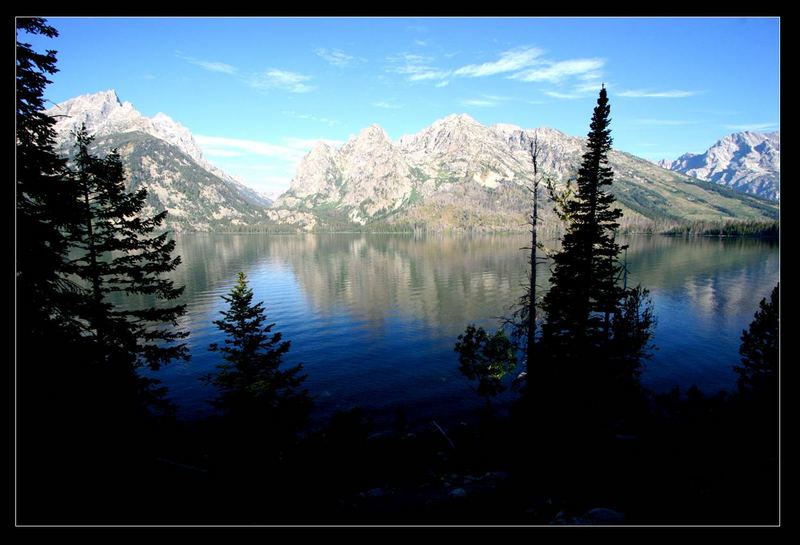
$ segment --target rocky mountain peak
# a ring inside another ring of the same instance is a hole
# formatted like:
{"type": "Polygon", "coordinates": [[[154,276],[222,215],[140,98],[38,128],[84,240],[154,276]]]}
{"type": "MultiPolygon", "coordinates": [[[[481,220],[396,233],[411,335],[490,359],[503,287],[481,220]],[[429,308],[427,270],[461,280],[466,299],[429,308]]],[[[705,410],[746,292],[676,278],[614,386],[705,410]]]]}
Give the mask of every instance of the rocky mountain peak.
{"type": "Polygon", "coordinates": [[[762,133],[751,131],[745,131],[725,136],[702,154],[687,153],[672,161],[666,159],[658,162],[659,166],[703,180],[718,183],[745,192],[776,200],[780,198],[780,132],[762,133]]]}
{"type": "Polygon", "coordinates": [[[205,160],[201,150],[190,130],[162,112],[149,119],[136,110],[130,102],[121,102],[114,89],[78,96],[56,105],[45,112],[56,118],[55,130],[57,146],[61,153],[67,154],[74,145],[73,131],[85,124],[90,134],[97,137],[96,145],[105,150],[116,146],[120,151],[130,183],[147,187],[152,211],[168,210],[168,222],[180,229],[208,230],[213,222],[240,222],[262,216],[262,211],[271,203],[253,190],[240,183],[205,160]]]}
{"type": "Polygon", "coordinates": [[[314,144],[309,152],[308,151],[307,157],[325,157],[330,156],[333,152],[333,150],[329,144],[322,140],[319,140],[314,144]]]}
{"type": "Polygon", "coordinates": [[[386,142],[391,143],[391,140],[385,130],[379,124],[372,124],[361,131],[356,138],[356,141],[360,143],[367,143],[386,142]]]}
{"type": "Polygon", "coordinates": [[[438,124],[445,125],[455,125],[459,124],[476,125],[481,125],[480,123],[469,115],[465,113],[460,113],[458,114],[451,114],[435,122],[434,121],[434,125],[438,124]]]}

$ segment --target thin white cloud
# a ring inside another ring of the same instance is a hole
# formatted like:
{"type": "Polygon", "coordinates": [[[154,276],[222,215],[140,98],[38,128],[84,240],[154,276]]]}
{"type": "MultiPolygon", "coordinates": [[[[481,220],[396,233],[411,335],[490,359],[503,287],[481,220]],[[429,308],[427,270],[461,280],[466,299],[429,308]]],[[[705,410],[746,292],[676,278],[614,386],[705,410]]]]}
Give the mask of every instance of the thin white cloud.
{"type": "Polygon", "coordinates": [[[341,124],[338,120],[332,119],[325,117],[320,117],[309,114],[304,113],[300,113],[293,111],[285,110],[281,112],[281,113],[290,117],[298,119],[308,120],[316,122],[325,124],[331,127],[341,124]]]}
{"type": "MultiPolygon", "coordinates": [[[[601,86],[601,82],[595,81],[592,81],[578,84],[573,87],[573,93],[578,94],[596,94],[600,92],[601,86]]],[[[609,84],[604,87],[608,88],[609,84]]]]}
{"type": "Polygon", "coordinates": [[[441,80],[448,78],[450,75],[450,71],[434,70],[422,70],[409,76],[409,81],[441,80]]]}
{"type": "Polygon", "coordinates": [[[433,58],[415,54],[405,53],[388,59],[391,63],[400,64],[391,71],[408,76],[408,81],[444,80],[450,77],[451,71],[439,69],[431,65],[433,58]]]}
{"type": "Polygon", "coordinates": [[[697,91],[672,90],[666,91],[636,90],[627,90],[616,93],[619,96],[633,98],[683,98],[693,96],[700,93],[697,91]]]}
{"type": "Polygon", "coordinates": [[[230,74],[235,74],[238,69],[234,66],[226,63],[215,61],[210,61],[193,58],[194,57],[181,56],[182,59],[189,63],[200,67],[208,71],[230,74]]]}
{"type": "Polygon", "coordinates": [[[347,54],[341,50],[335,49],[318,48],[313,52],[333,66],[341,67],[345,67],[349,65],[354,61],[355,57],[347,54]]]}
{"type": "Polygon", "coordinates": [[[497,102],[493,100],[487,99],[465,99],[461,100],[461,104],[466,106],[483,107],[492,107],[497,106],[497,102]]]}
{"type": "Polygon", "coordinates": [[[777,129],[779,125],[776,121],[771,123],[763,123],[741,124],[728,124],[722,126],[727,129],[739,131],[769,131],[777,129]]]}
{"type": "Polygon", "coordinates": [[[596,80],[602,78],[602,73],[599,71],[592,71],[581,74],[577,75],[577,79],[584,81],[596,80]]]}
{"type": "Polygon", "coordinates": [[[587,95],[583,94],[565,93],[556,91],[544,91],[544,94],[553,98],[570,100],[582,98],[587,95]]]}
{"type": "Polygon", "coordinates": [[[519,70],[540,62],[538,59],[543,53],[542,49],[530,48],[519,48],[506,51],[501,54],[498,60],[481,64],[473,64],[464,66],[455,70],[454,75],[468,77],[482,77],[519,70]]]}
{"type": "Polygon", "coordinates": [[[400,109],[402,106],[393,101],[389,100],[387,101],[381,101],[373,102],[372,105],[379,108],[388,109],[400,109]]]}
{"type": "Polygon", "coordinates": [[[238,153],[242,156],[247,154],[280,159],[288,161],[298,161],[302,156],[304,151],[296,146],[286,145],[281,145],[260,141],[213,136],[203,135],[196,135],[195,138],[203,150],[210,149],[225,153],[238,153]]]}
{"type": "Polygon", "coordinates": [[[430,43],[430,41],[428,40],[415,39],[414,42],[415,45],[422,47],[428,46],[430,43]]]}
{"type": "Polygon", "coordinates": [[[449,80],[444,80],[435,84],[436,89],[437,88],[441,88],[446,86],[449,85],[449,80]]]}
{"type": "Polygon", "coordinates": [[[196,135],[195,138],[205,153],[214,154],[221,157],[238,157],[250,155],[279,159],[289,162],[297,162],[315,145],[319,142],[324,142],[332,146],[339,146],[343,141],[330,139],[311,139],[292,137],[285,137],[280,144],[262,141],[203,135],[196,135]]]}
{"type": "Polygon", "coordinates": [[[245,152],[228,149],[211,147],[203,147],[203,154],[212,157],[221,157],[226,158],[237,157],[241,157],[245,155],[245,152]]]}
{"type": "Polygon", "coordinates": [[[606,60],[598,58],[590,58],[586,59],[577,59],[555,62],[550,62],[539,68],[535,68],[516,73],[510,78],[528,82],[536,81],[537,82],[542,81],[554,83],[558,83],[570,77],[583,75],[589,73],[595,73],[604,66],[606,60]]]}
{"type": "Polygon", "coordinates": [[[156,76],[152,74],[146,74],[143,76],[143,79],[150,80],[155,80],[156,78],[156,76]]]}
{"type": "Polygon", "coordinates": [[[273,68],[261,73],[253,75],[250,79],[250,86],[259,89],[279,89],[294,93],[305,93],[314,90],[313,86],[308,85],[304,82],[311,80],[311,76],[304,75],[299,73],[276,69],[273,68]]]}

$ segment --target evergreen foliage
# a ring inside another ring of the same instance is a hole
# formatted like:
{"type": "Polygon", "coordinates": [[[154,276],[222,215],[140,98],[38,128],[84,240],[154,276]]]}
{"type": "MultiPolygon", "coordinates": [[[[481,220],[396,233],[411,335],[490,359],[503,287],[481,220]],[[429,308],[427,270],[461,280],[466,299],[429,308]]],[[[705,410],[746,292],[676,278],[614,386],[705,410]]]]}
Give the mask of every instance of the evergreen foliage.
{"type": "Polygon", "coordinates": [[[184,311],[184,305],[164,306],[182,292],[160,276],[174,269],[181,261],[170,257],[175,244],[166,240],[167,234],[151,235],[163,220],[163,215],[148,219],[140,217],[145,193],[126,194],[122,165],[116,152],[101,160],[88,152],[91,139],[84,130],[77,136],[78,155],[73,169],[54,152],[54,119],[45,114],[44,88],[49,82],[47,76],[56,72],[54,50],[41,55],[19,39],[22,32],[57,37],[57,32],[40,18],[17,18],[16,113],[16,230],[17,344],[20,502],[29,520],[78,522],[95,516],[108,521],[117,503],[106,500],[120,490],[128,490],[145,476],[154,441],[152,410],[168,408],[156,380],[139,375],[138,368],[146,365],[153,370],[175,358],[189,358],[184,344],[175,344],[188,334],[177,329],[177,321],[184,311]],[[116,304],[127,295],[144,295],[154,302],[137,309],[116,304]]]}
{"type": "Polygon", "coordinates": [[[553,186],[549,184],[557,214],[565,224],[561,250],[552,255],[551,288],[542,300],[542,309],[546,315],[537,345],[536,360],[528,365],[528,393],[540,403],[550,404],[549,410],[573,425],[579,420],[587,424],[594,420],[593,430],[599,430],[612,421],[623,417],[629,402],[641,394],[638,378],[642,358],[646,357],[654,320],[647,291],[639,287],[630,289],[620,284],[624,270],[619,259],[622,247],[615,239],[622,211],[614,206],[615,198],[608,190],[614,180],[607,156],[611,148],[608,93],[602,88],[592,118],[585,151],[574,189],[570,184],[562,195],[556,195],[553,186]]]}
{"type": "Polygon", "coordinates": [[[227,296],[221,296],[229,305],[228,310],[221,311],[223,318],[213,322],[226,336],[223,347],[212,343],[208,349],[222,354],[225,362],[218,365],[218,372],[204,379],[218,388],[219,393],[213,404],[233,424],[255,422],[274,432],[279,433],[285,438],[291,437],[306,421],[312,402],[307,390],[300,388],[307,375],[301,374],[302,364],[287,368],[281,368],[283,357],[290,349],[290,341],[283,341],[281,332],[271,333],[274,323],[266,324],[266,315],[263,302],[253,303],[253,291],[248,285],[246,275],[240,272],[236,283],[227,296]]]}
{"type": "Polygon", "coordinates": [[[95,157],[88,151],[93,140],[83,126],[76,134],[74,198],[82,211],[79,219],[66,230],[73,257],[66,269],[86,288],[87,296],[76,303],[73,311],[83,324],[84,339],[88,340],[92,348],[92,359],[99,365],[119,366],[119,373],[127,375],[130,382],[137,384],[137,395],[147,403],[155,403],[164,391],[151,387],[158,381],[138,376],[134,369],[145,366],[154,371],[174,359],[189,359],[188,348],[181,340],[189,335],[187,331],[180,330],[178,320],[185,312],[185,304],[169,304],[182,294],[184,287],[174,287],[174,282],[164,276],[182,263],[180,256],[172,257],[175,241],[169,240],[167,232],[157,233],[166,215],[166,211],[147,219],[142,213],[147,195],[145,188],[132,193],[126,192],[124,172],[119,154],[115,149],[104,158],[95,157]],[[139,308],[112,304],[111,300],[116,294],[147,296],[154,304],[139,308]]]}
{"type": "Polygon", "coordinates": [[[30,44],[20,41],[20,33],[38,34],[52,38],[59,34],[41,18],[17,18],[16,67],[16,275],[20,332],[24,335],[50,335],[71,325],[69,310],[72,295],[81,291],[62,276],[67,257],[68,244],[60,229],[70,222],[75,211],[69,206],[70,200],[64,198],[71,187],[65,163],[54,151],[54,119],[42,112],[45,108],[44,87],[51,82],[46,77],[57,72],[55,51],[49,50],[44,54],[33,51],[30,44]]]}
{"type": "Polygon", "coordinates": [[[774,287],[768,300],[762,299],[751,323],[748,330],[742,332],[740,351],[742,365],[733,367],[739,376],[737,383],[740,394],[763,394],[777,399],[777,391],[779,344],[779,284],[774,287]]]}
{"type": "Polygon", "coordinates": [[[542,305],[548,319],[542,329],[542,339],[551,353],[565,356],[579,352],[586,354],[590,347],[602,344],[611,334],[610,317],[615,311],[624,291],[617,284],[620,268],[617,259],[621,249],[615,240],[615,232],[619,225],[618,220],[622,215],[621,210],[613,207],[614,196],[603,190],[613,182],[613,173],[608,164],[607,155],[611,148],[609,107],[606,90],[602,88],[593,116],[585,154],[578,175],[574,197],[565,201],[560,214],[567,222],[561,250],[553,256],[552,288],[544,297],[542,305]]]}

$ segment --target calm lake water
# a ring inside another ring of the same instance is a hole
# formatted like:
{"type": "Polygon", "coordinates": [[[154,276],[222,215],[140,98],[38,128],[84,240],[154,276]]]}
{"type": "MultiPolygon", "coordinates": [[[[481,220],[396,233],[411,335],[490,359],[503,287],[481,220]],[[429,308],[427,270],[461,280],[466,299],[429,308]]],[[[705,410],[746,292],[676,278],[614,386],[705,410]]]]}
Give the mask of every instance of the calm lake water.
{"type": "MultiPolygon", "coordinates": [[[[316,397],[316,419],[323,419],[335,411],[361,405],[379,422],[389,422],[401,405],[411,421],[450,420],[481,405],[469,382],[459,374],[454,342],[469,322],[494,329],[498,316],[507,315],[526,283],[526,236],[509,235],[469,237],[362,234],[304,235],[184,235],[177,237],[177,252],[184,260],[172,278],[186,289],[184,299],[189,308],[183,324],[190,330],[191,361],[170,364],[156,375],[166,384],[184,419],[208,414],[208,400],[215,393],[198,379],[215,368],[219,356],[207,351],[209,343],[223,341],[213,321],[226,306],[220,296],[229,292],[239,270],[247,274],[257,300],[264,300],[269,320],[292,344],[286,363],[302,362],[308,375],[306,386],[316,397]]],[[[628,237],[629,284],[640,283],[651,290],[657,321],[654,341],[658,348],[642,373],[645,385],[657,392],[695,384],[708,393],[735,387],[740,335],[750,322],[761,298],[766,297],[779,279],[779,245],[761,240],[704,238],[686,239],[656,236],[628,237]]],[[[540,289],[547,288],[547,264],[540,266],[540,289]]]]}

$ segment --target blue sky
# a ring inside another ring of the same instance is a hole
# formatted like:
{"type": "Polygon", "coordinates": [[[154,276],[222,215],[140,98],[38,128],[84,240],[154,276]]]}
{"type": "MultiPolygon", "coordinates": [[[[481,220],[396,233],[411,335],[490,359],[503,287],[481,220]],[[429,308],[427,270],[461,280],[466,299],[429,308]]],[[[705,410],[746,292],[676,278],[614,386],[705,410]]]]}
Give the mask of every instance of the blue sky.
{"type": "Polygon", "coordinates": [[[466,113],[485,124],[508,123],[527,128],[549,126],[577,136],[585,136],[601,81],[608,87],[612,110],[612,135],[616,148],[649,159],[674,158],[688,151],[700,153],[726,134],[742,130],[775,130],[779,128],[779,19],[773,18],[127,18],[49,18],[61,35],[54,39],[30,37],[35,49],[57,49],[59,70],[45,94],[54,103],[79,95],[112,89],[147,117],[162,111],[194,132],[209,161],[261,191],[285,191],[300,158],[318,138],[340,144],[372,123],[380,124],[393,140],[420,130],[450,113],[466,113]]]}

